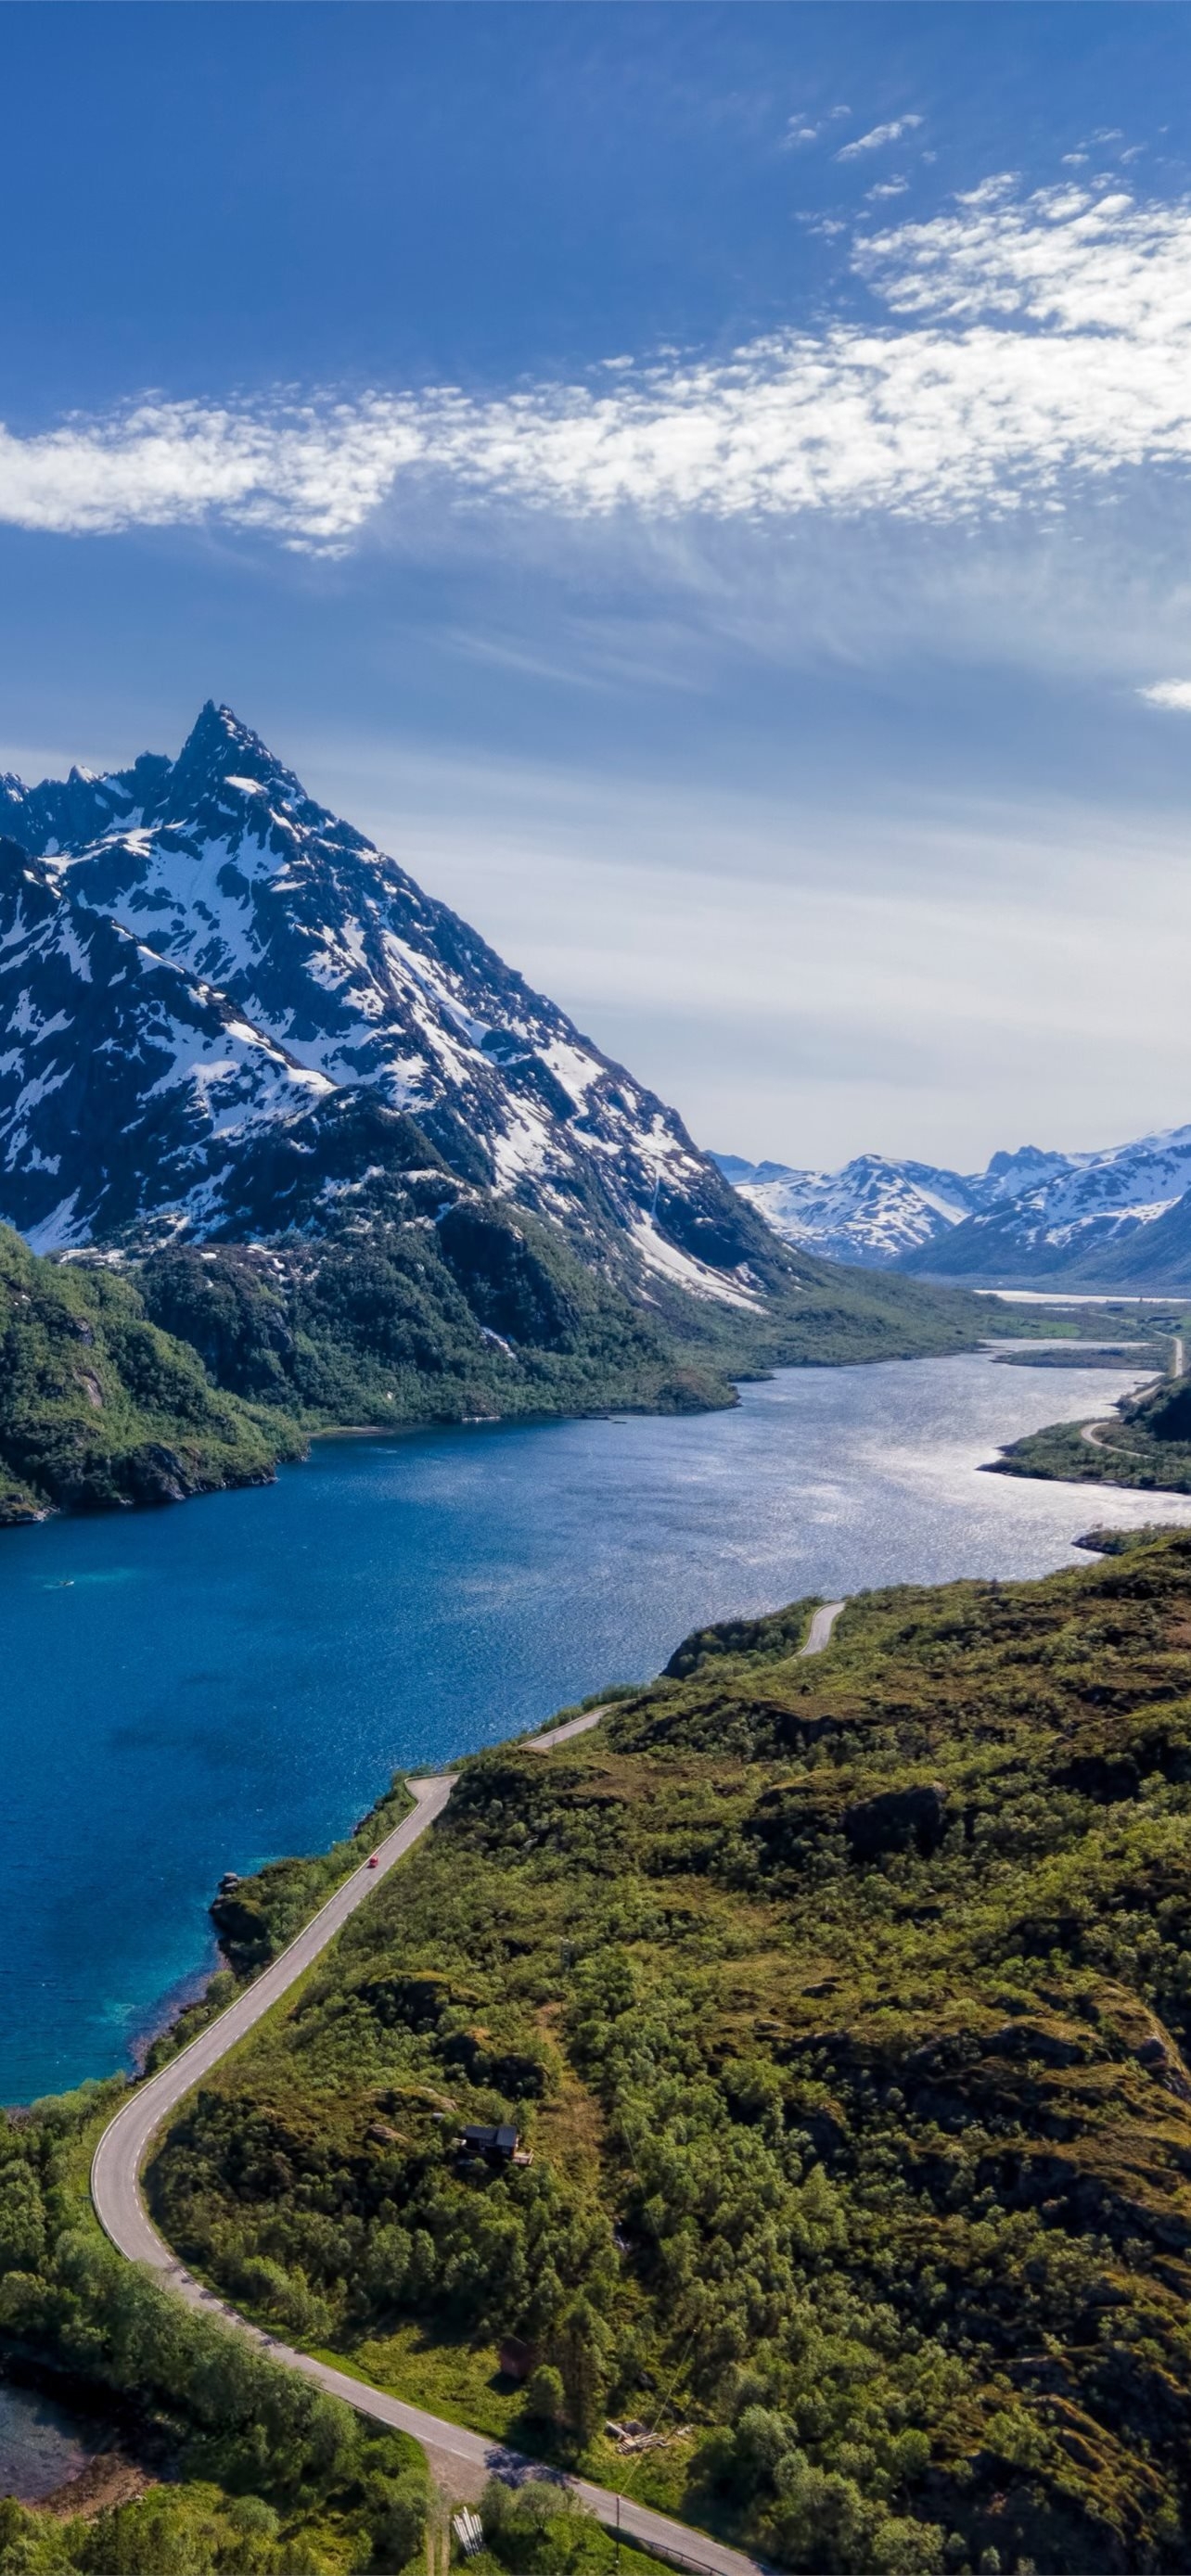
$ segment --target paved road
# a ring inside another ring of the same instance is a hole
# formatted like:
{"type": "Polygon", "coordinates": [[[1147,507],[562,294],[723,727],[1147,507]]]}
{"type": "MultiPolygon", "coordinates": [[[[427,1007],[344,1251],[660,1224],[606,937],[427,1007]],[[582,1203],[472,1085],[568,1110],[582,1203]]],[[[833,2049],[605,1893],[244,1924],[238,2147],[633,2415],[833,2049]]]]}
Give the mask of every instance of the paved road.
{"type": "Polygon", "coordinates": [[[800,1651],[801,1657],[809,1657],[824,1651],[829,1644],[834,1626],[846,1604],[842,1600],[822,1605],[814,1611],[806,1641],[800,1651]]]}
{"type": "MultiPolygon", "coordinates": [[[[524,1749],[545,1752],[558,1744],[580,1735],[594,1727],[607,1712],[606,1704],[524,1741],[524,1749]]],[[[814,1612],[806,1641],[800,1651],[801,1656],[811,1656],[822,1652],[829,1643],[834,1625],[845,1605],[843,1600],[819,1606],[814,1612]]]]}
{"type": "Polygon", "coordinates": [[[556,1745],[587,1732],[595,1726],[608,1711],[604,1704],[554,1728],[524,1740],[523,1748],[539,1752],[546,1752],[556,1745]]]}
{"type": "MultiPolygon", "coordinates": [[[[1081,1435],[1086,1442],[1101,1450],[1110,1451],[1119,1444],[1104,1436],[1113,1429],[1113,1422],[1109,1420],[1090,1423],[1081,1426],[1081,1435]]],[[[1184,1341],[1180,1336],[1172,1336],[1172,1346],[1170,1366],[1165,1374],[1171,1378],[1180,1378],[1185,1372],[1184,1341]]]]}
{"type": "Polygon", "coordinates": [[[174,2258],[150,2222],[140,2193],[139,2176],[153,2133],[195,2084],[259,2021],[328,1944],[356,1908],[442,1811],[454,1785],[453,1775],[408,1783],[417,1803],[414,1810],[377,1849],[375,1870],[365,1863],[344,1882],[278,1958],[226,2011],[150,2080],[138,2086],[99,2139],[92,2165],[91,2194],[102,2226],[122,2254],[167,2272],[175,2269],[174,2258]]]}
{"type": "MultiPolygon", "coordinates": [[[[328,1944],[357,1907],[443,1811],[455,1784],[452,1775],[408,1784],[417,1802],[414,1811],[378,1848],[376,1869],[364,1865],[345,1881],[306,1927],[250,1988],[155,2076],[138,2086],[102,2134],[93,2159],[90,2184],[94,2206],[107,2235],[122,2255],[145,2264],[190,2306],[234,2326],[278,2362],[295,2370],[370,2419],[403,2431],[448,2460],[514,2483],[550,2473],[527,2457],[397,2399],[260,2332],[188,2274],[153,2225],[143,2201],[139,2177],[154,2134],[195,2084],[261,2019],[328,1944]]],[[[760,2563],[667,2516],[577,2478],[566,2482],[604,2525],[643,2545],[711,2576],[758,2576],[760,2563]]],[[[536,1741],[540,1747],[594,1724],[604,1712],[598,1709],[536,1741]]]]}

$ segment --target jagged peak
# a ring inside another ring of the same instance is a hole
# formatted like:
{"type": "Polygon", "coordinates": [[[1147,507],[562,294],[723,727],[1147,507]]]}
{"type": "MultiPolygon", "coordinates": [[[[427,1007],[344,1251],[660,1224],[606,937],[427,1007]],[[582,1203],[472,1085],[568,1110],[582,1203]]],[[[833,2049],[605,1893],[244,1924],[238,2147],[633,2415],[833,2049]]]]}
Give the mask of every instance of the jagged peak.
{"type": "Polygon", "coordinates": [[[275,756],[262,738],[238,718],[231,706],[209,699],[204,705],[173,766],[171,778],[171,801],[176,801],[179,789],[208,787],[228,777],[242,775],[262,784],[283,783],[289,790],[301,793],[300,783],[275,756]]]}

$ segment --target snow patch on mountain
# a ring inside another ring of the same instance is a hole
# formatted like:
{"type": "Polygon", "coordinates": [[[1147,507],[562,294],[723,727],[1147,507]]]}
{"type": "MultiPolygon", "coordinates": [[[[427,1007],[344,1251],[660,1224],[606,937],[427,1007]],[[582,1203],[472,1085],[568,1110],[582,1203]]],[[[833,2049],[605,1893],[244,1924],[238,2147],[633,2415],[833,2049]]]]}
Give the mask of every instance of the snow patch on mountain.
{"type": "Polygon", "coordinates": [[[645,1268],[696,1296],[755,1312],[763,1306],[763,1299],[737,1276],[730,1279],[693,1257],[680,1251],[659,1232],[648,1216],[642,1216],[631,1226],[632,1239],[645,1268]]]}
{"type": "Polygon", "coordinates": [[[349,1128],[316,1126],[323,1109],[362,1093],[413,1119],[463,1187],[498,1193],[566,1229],[584,1257],[746,1305],[759,1293],[737,1275],[750,1259],[766,1268],[765,1237],[670,1109],[634,1081],[367,837],[308,797],[300,781],[227,709],[208,704],[176,760],[144,753],[129,770],[97,777],[79,769],[35,787],[0,779],[0,818],[14,837],[0,847],[0,1216],[83,1243],[146,1227],[203,1234],[241,1220],[266,1233],[319,1201],[295,1176],[299,1159],[337,1151],[349,1128]],[[257,1146],[273,1127],[281,1140],[272,1161],[257,1146]]]}
{"type": "Polygon", "coordinates": [[[771,1163],[748,1165],[733,1157],[718,1157],[722,1169],[746,1199],[786,1241],[845,1262],[890,1266],[962,1220],[974,1206],[969,1185],[961,1176],[919,1164],[894,1162],[875,1155],[862,1155],[835,1173],[804,1171],[771,1163]]]}
{"type": "Polygon", "coordinates": [[[911,1269],[920,1275],[963,1278],[993,1284],[1025,1284],[1089,1262],[1169,1216],[1191,1192],[1191,1126],[1182,1126],[1108,1149],[1064,1154],[1029,1146],[995,1154],[983,1172],[968,1175],[872,1155],[858,1157],[835,1173],[804,1171],[772,1163],[751,1165],[736,1156],[716,1157],[727,1178],[785,1240],[842,1261],[911,1269]]]}

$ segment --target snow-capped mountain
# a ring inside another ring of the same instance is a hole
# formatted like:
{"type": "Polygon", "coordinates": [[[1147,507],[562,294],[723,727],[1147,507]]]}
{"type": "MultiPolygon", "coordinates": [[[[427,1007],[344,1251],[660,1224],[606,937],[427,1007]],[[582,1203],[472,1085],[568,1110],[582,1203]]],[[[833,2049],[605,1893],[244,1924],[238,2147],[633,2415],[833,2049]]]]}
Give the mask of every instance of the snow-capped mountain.
{"type": "MultiPolygon", "coordinates": [[[[468,926],[358,832],[310,799],[297,779],[227,708],[208,703],[177,760],[145,754],[127,771],[26,787],[13,776],[0,784],[0,1213],[41,1249],[70,1248],[164,1225],[199,1238],[285,1225],[298,1203],[260,1204],[261,1174],[326,1171],[325,1189],[343,1193],[343,1137],[383,1131],[390,1160],[400,1135],[432,1192],[448,1172],[563,1226],[584,1256],[742,1308],[755,1304],[773,1243],[670,1109],[599,1052],[552,1003],[532,991],[468,926]],[[377,1119],[344,1123],[343,1104],[367,1094],[377,1119]]],[[[308,1223],[316,1191],[298,1191],[308,1223]]]]}
{"type": "Polygon", "coordinates": [[[835,1173],[801,1171],[771,1162],[753,1165],[731,1156],[716,1156],[724,1175],[785,1240],[841,1262],[891,1266],[963,1221],[975,1204],[969,1182],[962,1176],[917,1163],[891,1161],[876,1155],[861,1155],[835,1173]]]}
{"type": "Polygon", "coordinates": [[[1061,1283],[1110,1286],[1126,1274],[1164,1286],[1191,1279],[1191,1266],[1174,1251],[1168,1227],[1165,1237],[1156,1231],[1191,1190],[1191,1126],[1184,1126],[1100,1152],[1048,1158],[1046,1170],[1023,1174],[1025,1184],[1008,1193],[1001,1187],[947,1236],[907,1260],[903,1266],[932,1276],[1003,1285],[1061,1283]]]}
{"type": "Polygon", "coordinates": [[[836,1173],[806,1172],[771,1163],[751,1165],[731,1156],[716,1157],[725,1175],[787,1242],[847,1263],[900,1268],[921,1277],[985,1285],[1104,1284],[1152,1279],[1160,1287],[1191,1283],[1191,1125],[1106,1150],[1065,1155],[1030,1146],[994,1155],[984,1172],[966,1175],[915,1162],[860,1155],[836,1173]]]}

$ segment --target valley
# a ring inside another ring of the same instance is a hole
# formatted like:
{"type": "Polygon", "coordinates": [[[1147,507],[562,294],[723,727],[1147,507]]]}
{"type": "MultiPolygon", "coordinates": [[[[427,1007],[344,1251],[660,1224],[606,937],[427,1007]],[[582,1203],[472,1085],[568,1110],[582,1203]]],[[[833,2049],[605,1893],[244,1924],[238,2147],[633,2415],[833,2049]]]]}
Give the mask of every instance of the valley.
{"type": "MultiPolygon", "coordinates": [[[[738,1406],[713,1411],[400,1428],[382,1435],[316,1438],[305,1466],[281,1466],[276,1481],[167,1511],[66,1515],[6,1533],[0,1551],[0,1625],[12,1708],[0,1850],[0,2099],[27,2101],[138,2059],[208,1958],[207,1904],[224,1871],[250,1872],[273,1855],[337,1844],[395,1768],[433,1771],[460,1751],[515,1734],[614,1681],[636,1682],[661,1668],[683,1630],[811,1591],[833,1600],[875,1583],[1032,1574],[1078,1560],[1071,1543],[1093,1518],[1128,1527],[1157,1517],[1153,1497],[979,1473],[981,1462],[1061,1412],[1101,1417],[1139,1372],[1040,1372],[965,1356],[783,1373],[742,1387],[738,1406]]],[[[1190,1498],[1161,1504],[1160,1516],[1191,1517],[1190,1498]]]]}

